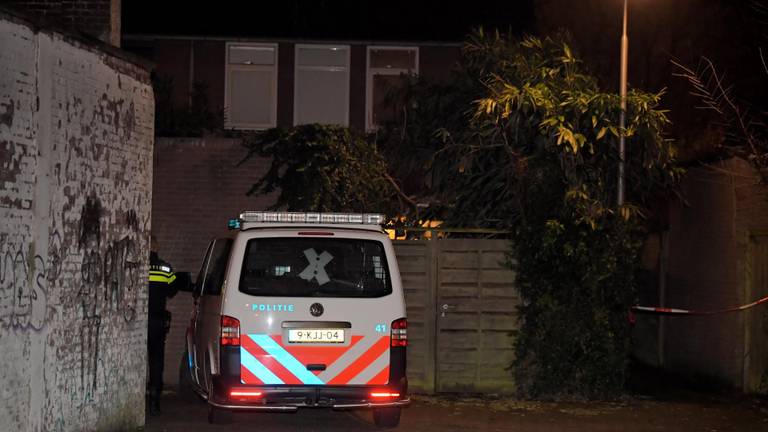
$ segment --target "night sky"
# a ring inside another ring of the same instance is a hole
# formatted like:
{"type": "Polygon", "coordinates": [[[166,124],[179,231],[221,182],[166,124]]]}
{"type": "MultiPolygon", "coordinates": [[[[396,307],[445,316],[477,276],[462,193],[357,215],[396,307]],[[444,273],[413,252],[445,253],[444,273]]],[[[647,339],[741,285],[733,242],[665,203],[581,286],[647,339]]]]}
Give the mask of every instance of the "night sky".
{"type": "Polygon", "coordinates": [[[123,0],[123,34],[160,34],[259,37],[276,38],[357,39],[460,41],[474,26],[483,25],[489,28],[510,29],[514,32],[530,31],[533,24],[533,0],[481,1],[474,2],[422,1],[306,0],[266,1],[173,2],[169,1],[123,0]],[[157,4],[163,4],[162,9],[158,9],[157,4]]]}

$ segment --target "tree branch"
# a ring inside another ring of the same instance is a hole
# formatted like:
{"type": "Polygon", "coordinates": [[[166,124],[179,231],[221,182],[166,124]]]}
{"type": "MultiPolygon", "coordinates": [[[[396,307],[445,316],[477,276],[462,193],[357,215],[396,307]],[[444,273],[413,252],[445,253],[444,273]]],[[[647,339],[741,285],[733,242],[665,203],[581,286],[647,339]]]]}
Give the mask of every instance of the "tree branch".
{"type": "Polygon", "coordinates": [[[417,207],[417,202],[410,197],[405,194],[402,189],[398,184],[393,177],[387,173],[384,173],[384,178],[392,184],[400,198],[406,201],[410,204],[415,208],[417,207]]]}

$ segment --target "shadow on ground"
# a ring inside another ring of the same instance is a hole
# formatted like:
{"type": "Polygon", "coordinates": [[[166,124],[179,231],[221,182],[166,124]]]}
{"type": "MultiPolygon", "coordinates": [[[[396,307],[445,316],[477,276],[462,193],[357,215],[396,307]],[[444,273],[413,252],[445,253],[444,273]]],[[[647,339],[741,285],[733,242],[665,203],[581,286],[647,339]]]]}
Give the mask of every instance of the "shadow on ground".
{"type": "MultiPolygon", "coordinates": [[[[734,400],[721,395],[715,397],[699,394],[688,400],[683,399],[684,394],[677,394],[674,400],[655,400],[644,397],[630,397],[616,403],[600,403],[590,402],[568,403],[519,401],[512,399],[489,399],[458,397],[415,396],[413,404],[403,412],[401,425],[394,430],[428,432],[445,431],[452,432],[487,431],[534,431],[538,432],[557,431],[589,432],[614,431],[768,431],[768,403],[765,399],[740,397],[734,400]]],[[[372,422],[368,411],[334,411],[326,409],[304,409],[292,414],[276,413],[239,413],[231,415],[224,424],[208,424],[207,419],[207,407],[203,401],[184,402],[173,392],[165,392],[162,415],[147,419],[146,432],[225,431],[229,432],[248,431],[270,432],[305,431],[363,432],[380,430],[372,422]]]]}
{"type": "MultiPolygon", "coordinates": [[[[768,398],[744,395],[724,386],[703,380],[684,379],[639,365],[633,365],[627,396],[617,402],[550,402],[522,401],[510,398],[471,397],[455,395],[430,396],[415,395],[411,406],[404,410],[398,431],[441,432],[499,431],[574,432],[629,431],[704,431],[711,432],[744,431],[768,431],[768,398]]],[[[233,413],[220,420],[222,424],[209,424],[207,418],[207,405],[201,400],[182,400],[174,391],[167,391],[163,399],[163,411],[160,416],[148,418],[145,430],[149,432],[225,431],[229,432],[248,431],[270,432],[303,431],[363,432],[382,430],[373,425],[370,411],[334,411],[327,409],[303,409],[295,413],[233,413]]]]}

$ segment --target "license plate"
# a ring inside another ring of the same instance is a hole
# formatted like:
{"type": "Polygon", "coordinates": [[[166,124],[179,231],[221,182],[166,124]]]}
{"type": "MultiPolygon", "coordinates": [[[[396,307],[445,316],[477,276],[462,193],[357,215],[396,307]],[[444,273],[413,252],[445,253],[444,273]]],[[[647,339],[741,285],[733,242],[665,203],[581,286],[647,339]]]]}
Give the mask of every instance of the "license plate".
{"type": "Polygon", "coordinates": [[[288,339],[290,343],[344,343],[344,329],[289,329],[288,339]]]}

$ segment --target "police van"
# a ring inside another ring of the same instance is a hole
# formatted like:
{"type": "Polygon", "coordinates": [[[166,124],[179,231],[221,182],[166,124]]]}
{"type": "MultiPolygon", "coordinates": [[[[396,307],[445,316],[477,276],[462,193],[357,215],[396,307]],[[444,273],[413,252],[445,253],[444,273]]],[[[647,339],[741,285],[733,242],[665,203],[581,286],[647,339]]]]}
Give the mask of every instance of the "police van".
{"type": "Polygon", "coordinates": [[[227,411],[294,411],[302,407],[328,407],[336,409],[371,408],[376,425],[392,428],[399,423],[401,407],[408,405],[406,369],[407,325],[402,285],[393,247],[382,227],[384,216],[375,214],[269,212],[245,212],[228,224],[236,233],[230,238],[215,239],[209,246],[194,287],[195,304],[187,333],[186,348],[180,370],[180,392],[196,392],[208,402],[210,422],[227,411]]]}

